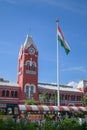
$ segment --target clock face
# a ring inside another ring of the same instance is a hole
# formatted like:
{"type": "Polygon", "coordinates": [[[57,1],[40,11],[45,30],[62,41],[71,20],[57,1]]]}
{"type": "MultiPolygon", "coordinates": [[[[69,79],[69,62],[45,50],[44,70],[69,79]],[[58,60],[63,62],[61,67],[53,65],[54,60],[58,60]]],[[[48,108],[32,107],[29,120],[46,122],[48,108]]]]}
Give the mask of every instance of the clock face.
{"type": "Polygon", "coordinates": [[[34,54],[35,53],[35,49],[33,48],[29,48],[29,54],[34,54]]]}

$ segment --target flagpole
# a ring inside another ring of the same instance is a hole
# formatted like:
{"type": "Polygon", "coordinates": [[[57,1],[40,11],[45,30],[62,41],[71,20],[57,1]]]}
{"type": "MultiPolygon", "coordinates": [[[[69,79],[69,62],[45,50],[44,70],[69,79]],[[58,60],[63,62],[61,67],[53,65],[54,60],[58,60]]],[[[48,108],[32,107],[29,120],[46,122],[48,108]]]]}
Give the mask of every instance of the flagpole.
{"type": "Polygon", "coordinates": [[[57,17],[56,21],[57,29],[57,105],[60,106],[60,85],[59,87],[60,83],[60,74],[59,61],[59,50],[58,37],[58,23],[59,21],[57,17]]]}

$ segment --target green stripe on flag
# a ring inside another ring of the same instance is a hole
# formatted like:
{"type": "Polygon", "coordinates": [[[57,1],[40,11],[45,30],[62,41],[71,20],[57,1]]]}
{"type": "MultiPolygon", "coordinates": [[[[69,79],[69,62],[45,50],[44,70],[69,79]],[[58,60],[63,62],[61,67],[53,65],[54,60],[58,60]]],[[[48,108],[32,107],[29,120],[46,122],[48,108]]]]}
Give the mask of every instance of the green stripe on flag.
{"type": "Polygon", "coordinates": [[[65,50],[65,51],[67,55],[70,51],[71,50],[67,47],[66,43],[67,42],[62,39],[61,38],[58,34],[58,39],[61,45],[65,50]]]}

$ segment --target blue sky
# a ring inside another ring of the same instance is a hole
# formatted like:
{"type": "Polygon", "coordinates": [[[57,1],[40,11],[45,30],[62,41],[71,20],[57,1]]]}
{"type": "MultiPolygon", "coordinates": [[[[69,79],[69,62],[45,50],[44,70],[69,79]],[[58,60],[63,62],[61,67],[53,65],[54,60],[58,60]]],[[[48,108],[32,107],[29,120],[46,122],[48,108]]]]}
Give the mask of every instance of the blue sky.
{"type": "Polygon", "coordinates": [[[68,43],[71,49],[71,51],[68,56],[65,53],[63,48],[59,45],[59,52],[60,56],[59,60],[60,64],[60,84],[77,83],[82,79],[87,79],[87,62],[86,58],[87,54],[87,35],[86,37],[87,31],[87,0],[34,0],[0,0],[0,77],[2,77],[7,80],[11,82],[16,82],[17,76],[17,71],[18,55],[20,48],[21,44],[23,44],[25,40],[27,34],[31,34],[36,45],[39,51],[39,57],[38,61],[39,67],[39,72],[38,79],[39,77],[39,82],[51,83],[55,83],[57,82],[56,75],[56,50],[57,46],[56,37],[56,23],[55,21],[58,16],[60,23],[59,24],[64,35],[66,40],[68,43]]]}

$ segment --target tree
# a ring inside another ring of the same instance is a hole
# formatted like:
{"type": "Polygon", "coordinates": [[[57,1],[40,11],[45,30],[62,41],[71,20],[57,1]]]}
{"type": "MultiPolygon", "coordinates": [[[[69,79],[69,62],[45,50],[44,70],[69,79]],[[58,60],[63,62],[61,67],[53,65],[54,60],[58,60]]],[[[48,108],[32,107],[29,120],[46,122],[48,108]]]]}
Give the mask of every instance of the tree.
{"type": "Polygon", "coordinates": [[[25,100],[25,103],[28,105],[37,105],[38,103],[32,98],[33,99],[25,100]]]}
{"type": "Polygon", "coordinates": [[[41,97],[40,101],[43,103],[48,102],[49,98],[49,96],[48,92],[43,92],[41,93],[41,97]]]}
{"type": "Polygon", "coordinates": [[[84,94],[83,99],[83,103],[86,107],[87,105],[87,94],[84,94]]]}
{"type": "Polygon", "coordinates": [[[57,91],[54,91],[54,102],[56,106],[57,103],[57,91]]]}

